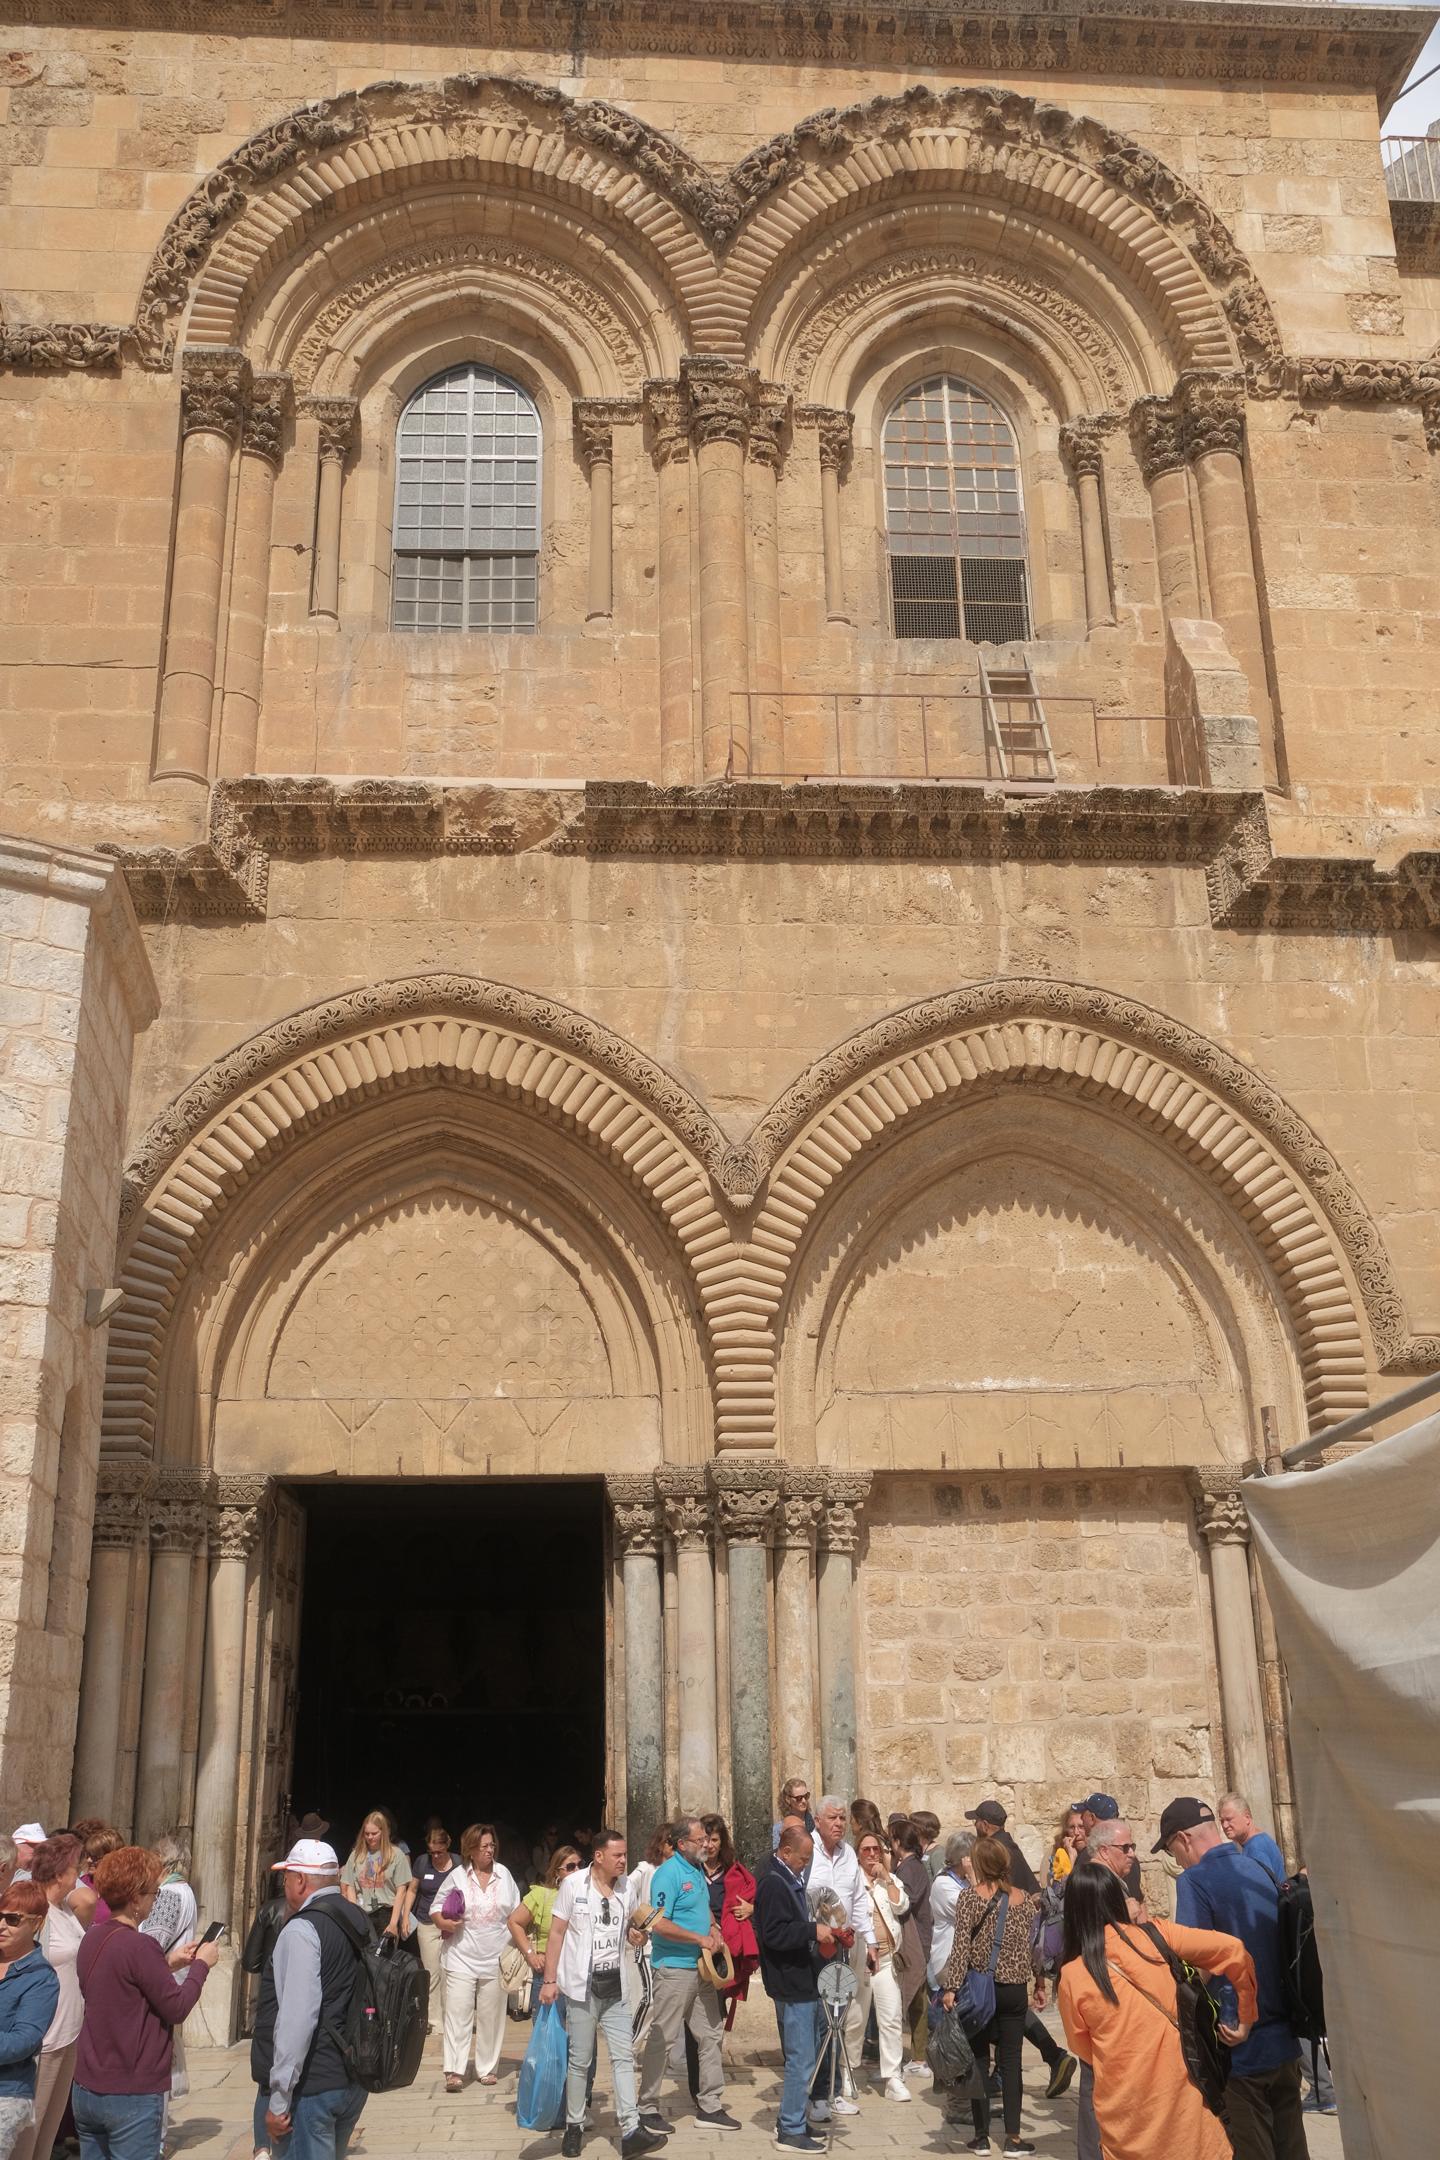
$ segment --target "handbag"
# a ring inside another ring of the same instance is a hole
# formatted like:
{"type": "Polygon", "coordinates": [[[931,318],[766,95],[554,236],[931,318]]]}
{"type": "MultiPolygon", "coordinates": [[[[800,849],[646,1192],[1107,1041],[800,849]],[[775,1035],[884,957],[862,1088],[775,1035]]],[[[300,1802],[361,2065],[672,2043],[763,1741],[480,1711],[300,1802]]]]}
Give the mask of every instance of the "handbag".
{"type": "MultiPolygon", "coordinates": [[[[996,2009],[996,1972],[1003,1942],[1008,1911],[1008,1894],[998,1889],[988,1905],[994,1909],[994,1938],[987,1966],[981,1970],[969,1969],[957,1993],[955,2006],[967,2035],[973,2040],[993,2022],[996,2009]]],[[[972,1928],[970,1942],[972,1947],[989,1913],[989,1907],[972,1928]]]]}
{"type": "Polygon", "coordinates": [[[532,1969],[528,1960],[518,1948],[513,1944],[502,1952],[499,1961],[499,1975],[507,1994],[518,1993],[532,1978],[532,1969]]]}

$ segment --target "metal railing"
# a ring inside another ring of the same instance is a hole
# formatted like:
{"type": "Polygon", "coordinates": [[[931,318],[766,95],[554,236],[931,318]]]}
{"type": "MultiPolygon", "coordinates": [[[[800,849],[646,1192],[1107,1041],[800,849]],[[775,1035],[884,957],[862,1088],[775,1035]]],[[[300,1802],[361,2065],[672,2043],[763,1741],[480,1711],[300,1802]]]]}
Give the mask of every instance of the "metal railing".
{"type": "Polygon", "coordinates": [[[988,702],[974,691],[818,691],[734,691],[728,777],[786,781],[826,780],[968,782],[988,780],[1042,787],[1061,785],[1163,785],[1170,777],[1164,716],[1098,713],[1092,698],[993,696],[988,702]],[[1053,774],[1036,744],[1035,719],[1042,705],[1053,752],[1053,774]],[[997,726],[1006,742],[1007,775],[1003,773],[994,738],[997,726]]]}
{"type": "Polygon", "coordinates": [[[1381,152],[1388,198],[1393,201],[1440,203],[1440,135],[1388,136],[1381,138],[1381,152]]]}

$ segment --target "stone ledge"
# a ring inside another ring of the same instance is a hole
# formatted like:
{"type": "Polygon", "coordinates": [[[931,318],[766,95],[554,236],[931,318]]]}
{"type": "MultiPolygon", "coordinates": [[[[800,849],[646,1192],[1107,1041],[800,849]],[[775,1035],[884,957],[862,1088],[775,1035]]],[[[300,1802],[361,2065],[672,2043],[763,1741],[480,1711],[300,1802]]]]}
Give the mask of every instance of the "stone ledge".
{"type": "Polygon", "coordinates": [[[1420,201],[1392,200],[1389,205],[1398,265],[1404,270],[1433,273],[1440,271],[1440,203],[1420,201]]]}

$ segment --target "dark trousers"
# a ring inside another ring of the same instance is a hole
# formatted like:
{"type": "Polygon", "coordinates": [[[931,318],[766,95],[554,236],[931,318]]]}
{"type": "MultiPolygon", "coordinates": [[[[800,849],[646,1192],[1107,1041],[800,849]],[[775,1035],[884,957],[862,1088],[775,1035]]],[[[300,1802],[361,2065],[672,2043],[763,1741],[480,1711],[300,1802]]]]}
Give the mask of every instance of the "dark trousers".
{"type": "Polygon", "coordinates": [[[1303,2121],[1299,2062],[1294,2061],[1267,2072],[1246,2076],[1232,2076],[1226,2089],[1226,2123],[1237,2160],[1307,2160],[1308,2152],[1303,2121]]]}
{"type": "Polygon", "coordinates": [[[1080,2071],[1077,2128],[1077,2160],[1103,2160],[1102,2149],[1094,2105],[1094,2088],[1093,2071],[1090,2065],[1082,2063],[1080,2071]]]}
{"type": "MultiPolygon", "coordinates": [[[[1024,1984],[996,1983],[996,2015],[990,2027],[974,2042],[976,2065],[981,2080],[988,2081],[992,2047],[999,2067],[1006,2138],[1019,2138],[1021,2118],[1021,2059],[1030,1990],[1024,1984]]],[[[991,2106],[988,2091],[971,2101],[972,2121],[976,2137],[989,2137],[991,2106]]]]}
{"type": "Polygon", "coordinates": [[[1038,2050],[1049,2069],[1053,2071],[1065,2051],[1056,2041],[1037,2013],[1032,2009],[1028,2009],[1024,2027],[1024,2038],[1038,2050]]]}

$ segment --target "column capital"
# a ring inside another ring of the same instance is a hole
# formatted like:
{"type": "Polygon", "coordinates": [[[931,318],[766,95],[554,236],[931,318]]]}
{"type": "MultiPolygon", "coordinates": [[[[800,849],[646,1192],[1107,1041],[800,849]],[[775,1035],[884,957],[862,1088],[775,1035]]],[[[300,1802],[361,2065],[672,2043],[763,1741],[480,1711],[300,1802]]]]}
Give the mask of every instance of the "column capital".
{"type": "Polygon", "coordinates": [[[785,437],[790,410],[790,393],[783,384],[761,381],[757,387],[750,419],[749,456],[751,461],[778,472],[783,461],[785,437]]]}
{"type": "Polygon", "coordinates": [[[291,377],[287,373],[273,372],[254,375],[244,412],[240,438],[242,450],[264,459],[278,469],[283,453],[284,423],[293,403],[293,386],[291,377]]]}
{"type": "Polygon", "coordinates": [[[826,1471],[819,1533],[821,1549],[853,1555],[859,1540],[859,1517],[873,1481],[870,1472],[826,1471]]]}
{"type": "Polygon", "coordinates": [[[1075,479],[1086,475],[1098,478],[1102,472],[1104,440],[1113,423],[1110,414],[1077,417],[1062,424],[1059,433],[1059,445],[1062,457],[1075,479]]]}
{"type": "Polygon", "coordinates": [[[150,1528],[152,1549],[157,1552],[186,1553],[202,1552],[207,1542],[212,1484],[210,1472],[199,1468],[173,1467],[159,1469],[155,1474],[150,1497],[150,1528]]]}
{"type": "Polygon", "coordinates": [[[267,1521],[273,1488],[272,1480],[261,1476],[221,1476],[215,1482],[210,1530],[210,1550],[220,1558],[246,1559],[257,1543],[267,1521]]]}
{"type": "Polygon", "coordinates": [[[1148,486],[1167,474],[1183,470],[1187,461],[1184,422],[1175,400],[1167,397],[1148,396],[1137,400],[1131,409],[1132,434],[1144,481],[1148,486]]]}
{"type": "Polygon", "coordinates": [[[666,1531],[679,1550],[709,1550],[713,1533],[713,1500],[707,1473],[703,1466],[675,1466],[658,1469],[654,1482],[659,1493],[666,1531]]]}
{"type": "Polygon", "coordinates": [[[776,1458],[767,1456],[756,1459],[722,1458],[711,1464],[711,1477],[716,1497],[720,1530],[728,1544],[769,1544],[782,1491],[783,1467],[776,1458]]]}
{"type": "Polygon", "coordinates": [[[644,383],[642,393],[643,409],[651,430],[651,452],[656,465],[662,467],[676,461],[688,459],[690,446],[688,411],[688,401],[684,385],[678,379],[650,379],[644,383]]]}
{"type": "Polygon", "coordinates": [[[1238,455],[1243,450],[1245,419],[1245,380],[1240,373],[1189,371],[1180,376],[1176,392],[1184,420],[1186,455],[1191,462],[1209,453],[1223,450],[1238,455]]]}
{"type": "Polygon", "coordinates": [[[186,435],[198,432],[215,432],[233,445],[240,433],[245,401],[251,385],[251,366],[243,353],[234,347],[189,347],[182,356],[181,379],[182,432],[186,435]]]}
{"type": "Polygon", "coordinates": [[[344,462],[358,433],[359,401],[348,397],[313,397],[305,399],[301,409],[316,419],[319,432],[318,454],[321,462],[344,462]]]}
{"type": "Polygon", "coordinates": [[[572,411],[577,447],[588,469],[613,462],[613,432],[616,426],[633,423],[642,417],[642,407],[633,400],[587,398],[574,400],[572,411]]]}
{"type": "Polygon", "coordinates": [[[133,1549],[146,1543],[149,1534],[152,1473],[148,1465],[101,1461],[98,1474],[93,1529],[93,1545],[98,1549],[133,1549]]]}
{"type": "Polygon", "coordinates": [[[697,451],[719,441],[747,445],[758,382],[757,372],[740,362],[718,356],[688,356],[682,362],[681,379],[687,394],[689,427],[697,451]]]}
{"type": "Polygon", "coordinates": [[[820,465],[823,470],[842,471],[851,454],[853,443],[853,414],[847,410],[835,409],[814,405],[796,407],[795,423],[816,430],[820,465]]]}
{"type": "Polygon", "coordinates": [[[1208,1545],[1249,1545],[1250,1529],[1243,1491],[1243,1472],[1235,1468],[1192,1469],[1186,1473],[1199,1530],[1208,1545]]]}
{"type": "Polygon", "coordinates": [[[784,1473],[781,1502],[776,1522],[775,1543],[782,1549],[814,1550],[824,1499],[826,1473],[820,1468],[787,1466],[784,1473]]]}
{"type": "Polygon", "coordinates": [[[607,1476],[605,1483],[615,1520],[617,1538],[623,1555],[657,1555],[661,1552],[663,1532],[653,1473],[617,1473],[607,1476]]]}

